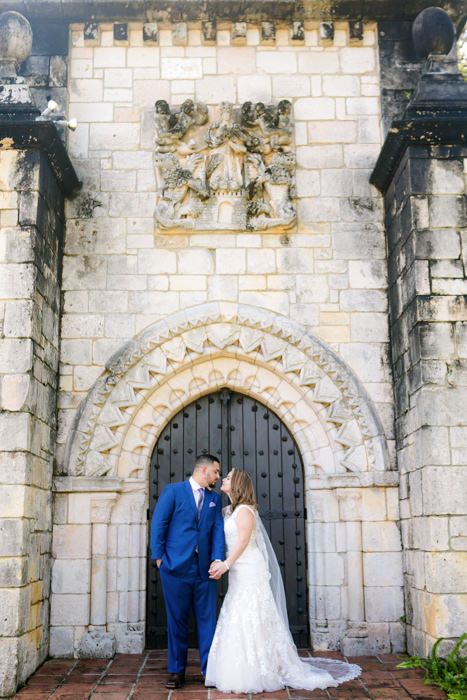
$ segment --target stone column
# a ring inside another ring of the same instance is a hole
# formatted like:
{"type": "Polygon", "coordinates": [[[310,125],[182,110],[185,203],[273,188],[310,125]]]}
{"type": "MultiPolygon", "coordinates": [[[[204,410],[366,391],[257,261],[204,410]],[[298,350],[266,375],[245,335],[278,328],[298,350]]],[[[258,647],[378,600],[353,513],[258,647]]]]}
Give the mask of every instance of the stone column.
{"type": "Polygon", "coordinates": [[[51,488],[56,429],[56,407],[59,340],[60,290],[64,198],[78,183],[71,164],[53,123],[34,121],[40,112],[32,105],[28,88],[23,79],[16,77],[16,68],[28,55],[33,40],[28,21],[17,12],[0,14],[0,610],[0,696],[14,693],[18,683],[26,679],[47,656],[49,640],[49,605],[52,510],[51,488]]]}
{"type": "Polygon", "coordinates": [[[403,119],[393,122],[371,180],[385,195],[390,294],[390,326],[395,387],[398,464],[401,475],[400,500],[404,563],[406,614],[409,652],[425,656],[440,635],[454,641],[467,627],[466,603],[466,568],[465,467],[467,451],[467,235],[466,180],[467,86],[449,61],[431,59],[403,119]]]}

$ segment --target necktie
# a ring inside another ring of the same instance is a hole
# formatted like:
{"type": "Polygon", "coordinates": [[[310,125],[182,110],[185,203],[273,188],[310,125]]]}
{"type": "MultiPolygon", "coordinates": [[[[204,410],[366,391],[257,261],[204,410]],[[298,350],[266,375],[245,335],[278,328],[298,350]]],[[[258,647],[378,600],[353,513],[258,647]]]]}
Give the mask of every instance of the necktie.
{"type": "Polygon", "coordinates": [[[197,492],[198,500],[197,506],[198,510],[198,519],[200,518],[202,506],[203,506],[204,498],[204,488],[199,488],[197,492]]]}

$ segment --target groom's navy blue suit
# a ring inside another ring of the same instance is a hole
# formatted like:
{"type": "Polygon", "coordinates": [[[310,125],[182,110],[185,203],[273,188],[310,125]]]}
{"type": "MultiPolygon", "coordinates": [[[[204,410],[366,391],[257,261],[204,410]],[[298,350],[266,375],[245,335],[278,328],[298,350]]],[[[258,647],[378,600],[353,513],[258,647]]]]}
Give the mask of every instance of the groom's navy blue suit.
{"type": "Polygon", "coordinates": [[[199,648],[202,672],[206,670],[207,659],[216,625],[217,581],[209,579],[209,566],[214,559],[224,560],[225,546],[221,501],[220,495],[205,488],[204,502],[199,517],[190,481],[167,485],[158,500],[152,519],[150,544],[152,560],[162,559],[160,574],[166,604],[168,627],[169,673],[181,673],[186,667],[188,641],[188,622],[190,610],[193,605],[197,624],[199,648]]]}

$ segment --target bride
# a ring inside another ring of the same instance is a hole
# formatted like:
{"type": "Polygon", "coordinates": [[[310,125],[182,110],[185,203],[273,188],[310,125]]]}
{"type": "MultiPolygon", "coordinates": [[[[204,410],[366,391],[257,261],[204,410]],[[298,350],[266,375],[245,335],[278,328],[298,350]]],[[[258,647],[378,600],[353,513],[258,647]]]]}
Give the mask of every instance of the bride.
{"type": "Polygon", "coordinates": [[[228,495],[231,503],[225,510],[224,521],[227,555],[226,560],[213,562],[210,569],[210,578],[218,578],[229,570],[229,587],[219,617],[207,664],[205,683],[227,693],[252,693],[274,691],[286,687],[310,690],[332,687],[357,677],[362,671],[358,666],[330,659],[314,658],[305,660],[299,657],[288,626],[284,589],[278,564],[268,537],[258,514],[253,484],[247,472],[233,468],[222,483],[221,490],[228,495]]]}

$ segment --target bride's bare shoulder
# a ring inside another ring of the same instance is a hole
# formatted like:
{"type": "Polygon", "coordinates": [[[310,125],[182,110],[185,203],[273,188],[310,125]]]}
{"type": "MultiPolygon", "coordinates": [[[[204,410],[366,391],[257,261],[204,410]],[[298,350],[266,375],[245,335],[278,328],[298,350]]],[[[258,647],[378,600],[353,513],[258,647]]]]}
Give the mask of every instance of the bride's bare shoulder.
{"type": "Polygon", "coordinates": [[[225,517],[225,516],[230,510],[230,506],[224,506],[222,510],[222,516],[225,517]]]}

